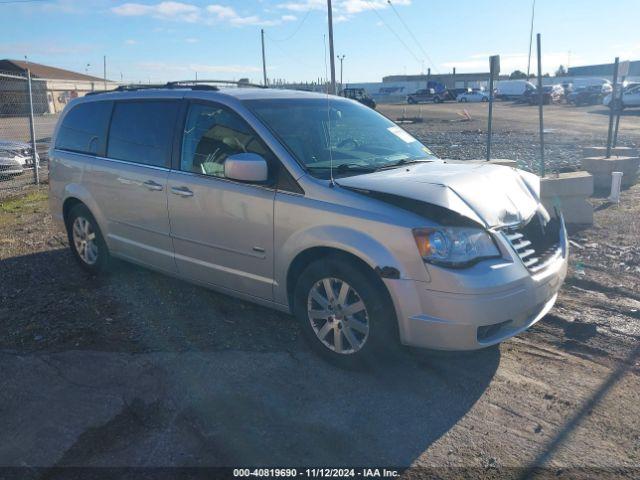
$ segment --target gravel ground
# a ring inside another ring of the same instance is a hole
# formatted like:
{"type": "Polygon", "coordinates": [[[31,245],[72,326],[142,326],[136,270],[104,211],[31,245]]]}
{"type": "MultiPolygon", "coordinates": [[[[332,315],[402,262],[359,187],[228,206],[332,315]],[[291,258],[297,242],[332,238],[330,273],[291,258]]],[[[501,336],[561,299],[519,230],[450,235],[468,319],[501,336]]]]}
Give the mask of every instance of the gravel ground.
{"type": "MultiPolygon", "coordinates": [[[[488,105],[480,103],[472,104],[444,103],[417,105],[380,105],[379,111],[395,121],[400,118],[421,118],[423,122],[403,124],[404,128],[428,146],[440,157],[465,160],[486,158],[488,105]],[[470,117],[470,121],[463,118],[465,109],[470,117]]],[[[545,107],[545,155],[547,172],[578,170],[582,156],[582,146],[605,145],[608,123],[608,110],[602,106],[576,107],[565,105],[551,105],[545,107]]],[[[494,120],[492,140],[492,158],[507,158],[517,160],[521,168],[537,173],[540,156],[540,145],[537,108],[508,102],[496,102],[494,109],[494,120]]],[[[640,146],[640,110],[626,110],[621,119],[618,140],[618,146],[640,146]]]]}
{"type": "MultiPolygon", "coordinates": [[[[121,478],[140,478],[154,467],[242,465],[263,466],[385,465],[406,468],[406,478],[455,476],[461,478],[528,478],[535,474],[563,478],[636,478],[640,468],[640,254],[640,184],[624,192],[619,207],[595,198],[595,227],[572,233],[570,270],[555,309],[530,330],[494,348],[463,354],[405,350],[392,362],[365,373],[336,370],[309,352],[293,318],[121,262],[108,277],[89,277],[75,265],[64,234],[53,229],[46,202],[47,189],[31,189],[0,204],[0,466],[22,467],[13,478],[62,478],[59,471],[27,470],[23,467],[99,466],[144,468],[121,478]]],[[[441,122],[431,130],[426,123],[410,127],[433,138],[456,138],[468,123],[441,122]]],[[[514,124],[514,136],[536,140],[530,127],[514,124]]],[[[575,137],[579,143],[602,133],[586,131],[575,137]]],[[[475,156],[471,141],[458,148],[475,156]]],[[[440,115],[448,115],[458,106],[446,105],[440,115]]],[[[625,136],[636,138],[630,121],[625,136]]],[[[204,470],[201,478],[214,478],[204,470]]]]}

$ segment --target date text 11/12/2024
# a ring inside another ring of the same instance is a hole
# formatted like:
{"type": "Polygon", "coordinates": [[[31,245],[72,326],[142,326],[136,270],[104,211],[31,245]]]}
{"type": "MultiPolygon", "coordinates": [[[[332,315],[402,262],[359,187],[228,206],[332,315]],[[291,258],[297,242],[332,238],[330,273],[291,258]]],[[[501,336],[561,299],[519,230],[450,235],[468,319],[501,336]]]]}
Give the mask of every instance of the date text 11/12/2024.
{"type": "Polygon", "coordinates": [[[363,468],[359,469],[351,468],[308,468],[299,470],[294,468],[257,468],[255,469],[233,469],[233,476],[237,478],[250,477],[260,477],[271,478],[275,477],[290,478],[296,477],[319,478],[354,478],[358,477],[365,478],[391,478],[399,476],[399,471],[385,468],[363,468]]]}

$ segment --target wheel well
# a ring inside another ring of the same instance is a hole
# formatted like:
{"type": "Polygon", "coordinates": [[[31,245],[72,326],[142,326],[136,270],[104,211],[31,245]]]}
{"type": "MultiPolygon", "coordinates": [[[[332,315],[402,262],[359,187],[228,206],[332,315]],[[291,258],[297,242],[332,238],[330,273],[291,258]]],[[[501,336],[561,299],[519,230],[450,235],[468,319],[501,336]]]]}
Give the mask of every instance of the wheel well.
{"type": "Polygon", "coordinates": [[[379,274],[368,264],[365,261],[353,254],[339,249],[328,247],[315,247],[306,250],[298,254],[294,259],[289,268],[287,275],[287,291],[288,301],[291,308],[293,307],[293,297],[296,283],[301,274],[312,262],[331,256],[339,256],[343,258],[345,262],[349,262],[355,266],[385,292],[390,305],[393,309],[393,305],[390,295],[379,274]]]}
{"type": "Polygon", "coordinates": [[[69,197],[64,201],[63,206],[63,218],[66,225],[67,222],[69,213],[75,206],[79,204],[83,204],[83,202],[78,199],[74,197],[69,197]]]}

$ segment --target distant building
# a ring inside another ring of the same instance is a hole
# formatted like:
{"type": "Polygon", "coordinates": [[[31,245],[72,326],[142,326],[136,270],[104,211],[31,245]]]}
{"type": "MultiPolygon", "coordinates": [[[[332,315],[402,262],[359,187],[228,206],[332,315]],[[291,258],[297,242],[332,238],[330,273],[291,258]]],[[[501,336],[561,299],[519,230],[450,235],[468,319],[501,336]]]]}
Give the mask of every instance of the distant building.
{"type": "MultiPolygon", "coordinates": [[[[603,64],[572,67],[568,68],[567,76],[572,77],[603,77],[612,80],[614,66],[613,62],[608,64],[603,64]]],[[[630,61],[628,77],[640,77],[640,60],[636,61],[630,61]]]]}
{"type": "Polygon", "coordinates": [[[32,93],[34,101],[34,114],[59,113],[72,98],[80,97],[91,91],[116,88],[117,84],[101,78],[36,63],[18,60],[0,59],[0,114],[10,114],[23,115],[28,113],[28,95],[24,79],[29,68],[32,78],[37,81],[32,82],[32,93]]]}
{"type": "MultiPolygon", "coordinates": [[[[489,80],[489,72],[483,72],[481,73],[457,73],[435,74],[401,75],[392,75],[383,77],[383,83],[402,83],[415,84],[417,88],[423,88],[427,81],[434,81],[444,84],[448,89],[459,88],[476,88],[488,86],[489,80]]],[[[500,75],[499,80],[508,79],[508,75],[500,75]]]]}

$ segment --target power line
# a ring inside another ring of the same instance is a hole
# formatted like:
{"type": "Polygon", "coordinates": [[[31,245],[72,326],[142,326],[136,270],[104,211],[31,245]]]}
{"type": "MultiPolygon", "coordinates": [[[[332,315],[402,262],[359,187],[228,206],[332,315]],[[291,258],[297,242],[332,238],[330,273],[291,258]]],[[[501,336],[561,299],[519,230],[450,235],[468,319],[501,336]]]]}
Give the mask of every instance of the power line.
{"type": "Polygon", "coordinates": [[[52,0],[2,0],[1,2],[0,0],[0,4],[14,4],[27,3],[46,2],[51,1],[52,0]]]}
{"type": "Polygon", "coordinates": [[[371,6],[371,8],[381,21],[387,28],[405,48],[420,65],[422,61],[404,41],[395,31],[384,19],[380,14],[376,8],[374,3],[370,0],[366,0],[371,6]]]}
{"type": "Polygon", "coordinates": [[[431,59],[409,27],[390,0],[387,0],[387,2],[390,6],[398,18],[414,41],[425,57],[437,73],[439,73],[434,63],[431,59]]]}
{"type": "Polygon", "coordinates": [[[274,41],[267,31],[265,31],[265,38],[266,38],[274,43],[270,43],[275,47],[286,57],[313,70],[318,66],[313,66],[306,61],[301,58],[286,51],[281,47],[277,41],[274,41]]]}
{"type": "Polygon", "coordinates": [[[280,43],[285,42],[291,40],[300,30],[309,16],[313,10],[313,7],[308,10],[299,23],[295,30],[288,36],[282,39],[275,39],[271,37],[269,38],[274,42],[280,43]]]}
{"type": "Polygon", "coordinates": [[[532,48],[533,34],[534,23],[535,13],[535,6],[536,0],[533,0],[532,5],[531,18],[530,35],[529,52],[528,57],[527,76],[527,80],[529,79],[532,48]]]}

